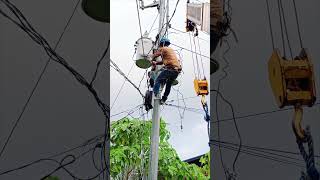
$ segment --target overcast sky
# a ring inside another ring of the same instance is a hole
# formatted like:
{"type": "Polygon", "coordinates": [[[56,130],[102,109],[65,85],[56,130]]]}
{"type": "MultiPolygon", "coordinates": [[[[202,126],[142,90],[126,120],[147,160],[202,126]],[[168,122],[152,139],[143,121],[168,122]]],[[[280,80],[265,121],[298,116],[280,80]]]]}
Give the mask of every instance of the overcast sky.
{"type": "MultiPolygon", "coordinates": [[[[178,99],[177,88],[182,93],[184,98],[191,97],[196,98],[185,99],[186,106],[192,108],[201,109],[198,113],[186,111],[182,113],[183,117],[180,119],[179,111],[176,107],[161,106],[161,115],[165,120],[168,125],[168,128],[171,134],[170,142],[179,154],[180,158],[185,159],[191,158],[208,152],[209,148],[208,143],[207,124],[203,117],[205,113],[201,111],[202,107],[200,101],[200,97],[196,97],[193,86],[194,75],[192,59],[192,54],[187,51],[181,51],[183,67],[183,72],[178,78],[180,84],[173,88],[167,100],[178,99]],[[183,129],[179,128],[182,120],[183,129]]],[[[110,28],[111,34],[111,59],[115,62],[126,75],[134,62],[132,58],[134,51],[134,44],[139,39],[140,35],[136,5],[135,1],[123,0],[111,0],[111,24],[110,28]]],[[[120,95],[111,110],[111,114],[116,114],[125,110],[130,109],[142,103],[142,99],[137,90],[133,88],[131,84],[126,83],[120,95]]],[[[185,32],[186,10],[186,1],[180,1],[174,17],[171,22],[172,27],[185,32]]],[[[140,10],[142,32],[149,31],[156,17],[158,12],[156,8],[140,10]]],[[[169,32],[169,38],[172,43],[186,48],[191,49],[188,33],[182,33],[171,29],[169,32]]],[[[110,104],[112,104],[123,82],[123,78],[115,71],[111,69],[111,94],[110,104]]],[[[200,50],[197,47],[197,51],[208,57],[210,56],[209,50],[210,46],[209,41],[210,35],[200,32],[199,38],[200,50]]],[[[138,85],[143,76],[145,69],[140,69],[135,64],[128,78],[138,85]]],[[[204,66],[205,76],[209,77],[209,58],[202,58],[204,66]]],[[[158,30],[158,18],[151,31],[150,37],[154,40],[158,30]]],[[[170,16],[173,13],[176,1],[170,1],[170,16]]],[[[144,94],[146,90],[146,78],[141,83],[141,90],[144,94]]],[[[127,115],[126,113],[114,116],[110,120],[117,120],[127,115]]],[[[183,100],[179,102],[175,101],[170,103],[183,106],[183,100]]],[[[131,116],[139,117],[139,110],[131,116]]],[[[154,1],[145,1],[146,6],[154,1]]],[[[151,119],[152,113],[148,113],[148,119],[151,119]]],[[[174,49],[179,50],[177,47],[171,46],[174,49]]],[[[178,98],[183,98],[180,94],[178,98]]],[[[208,95],[207,99],[210,103],[208,95]]],[[[198,47],[198,43],[196,39],[196,41],[198,47]]]]}

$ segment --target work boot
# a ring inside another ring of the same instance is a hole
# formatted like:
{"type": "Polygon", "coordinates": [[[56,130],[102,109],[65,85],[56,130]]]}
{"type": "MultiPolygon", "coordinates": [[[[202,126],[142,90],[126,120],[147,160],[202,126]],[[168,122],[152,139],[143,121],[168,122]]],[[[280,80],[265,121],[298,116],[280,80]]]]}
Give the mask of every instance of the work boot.
{"type": "Polygon", "coordinates": [[[163,96],[160,102],[161,105],[163,105],[167,99],[167,97],[165,96],[163,96]]]}

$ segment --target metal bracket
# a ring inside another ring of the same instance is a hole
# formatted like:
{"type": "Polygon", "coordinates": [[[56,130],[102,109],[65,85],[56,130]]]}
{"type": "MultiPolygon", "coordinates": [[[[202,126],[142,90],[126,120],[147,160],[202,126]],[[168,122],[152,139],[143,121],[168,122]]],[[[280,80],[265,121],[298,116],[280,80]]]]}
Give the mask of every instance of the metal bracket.
{"type": "Polygon", "coordinates": [[[149,8],[158,7],[159,5],[159,1],[155,1],[151,4],[146,6],[144,6],[144,4],[143,0],[140,0],[141,2],[140,8],[143,10],[149,8]]]}

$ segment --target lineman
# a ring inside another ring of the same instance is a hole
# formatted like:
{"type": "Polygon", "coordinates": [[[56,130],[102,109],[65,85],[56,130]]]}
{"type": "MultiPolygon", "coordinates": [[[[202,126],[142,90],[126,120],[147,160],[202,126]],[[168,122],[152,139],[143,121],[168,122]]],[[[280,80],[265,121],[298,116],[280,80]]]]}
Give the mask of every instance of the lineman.
{"type": "Polygon", "coordinates": [[[152,63],[154,66],[157,65],[162,65],[163,63],[164,67],[159,71],[161,71],[155,82],[153,89],[155,96],[157,97],[159,93],[160,87],[160,85],[165,83],[166,85],[165,91],[161,99],[160,103],[162,104],[166,101],[171,89],[172,84],[174,81],[178,76],[182,69],[180,63],[180,62],[172,48],[168,47],[170,44],[170,40],[166,38],[162,38],[160,41],[160,45],[158,50],[153,54],[152,63]],[[159,62],[155,61],[155,58],[161,56],[161,62],[159,62]]]}

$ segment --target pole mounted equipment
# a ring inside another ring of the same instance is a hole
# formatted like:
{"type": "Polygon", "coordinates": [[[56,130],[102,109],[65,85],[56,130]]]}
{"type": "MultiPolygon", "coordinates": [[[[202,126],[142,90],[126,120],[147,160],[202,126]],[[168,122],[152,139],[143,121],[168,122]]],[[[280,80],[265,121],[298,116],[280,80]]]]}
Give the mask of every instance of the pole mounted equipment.
{"type": "Polygon", "coordinates": [[[105,23],[110,23],[110,1],[108,0],[83,0],[82,3],[82,8],[85,13],[90,17],[96,20],[97,21],[105,23]]]}
{"type": "Polygon", "coordinates": [[[153,49],[154,45],[154,41],[150,38],[149,39],[147,31],[143,36],[143,37],[142,37],[137,40],[135,45],[136,47],[136,64],[139,68],[143,69],[147,69],[152,66],[151,65],[150,61],[152,60],[153,49]]]}

